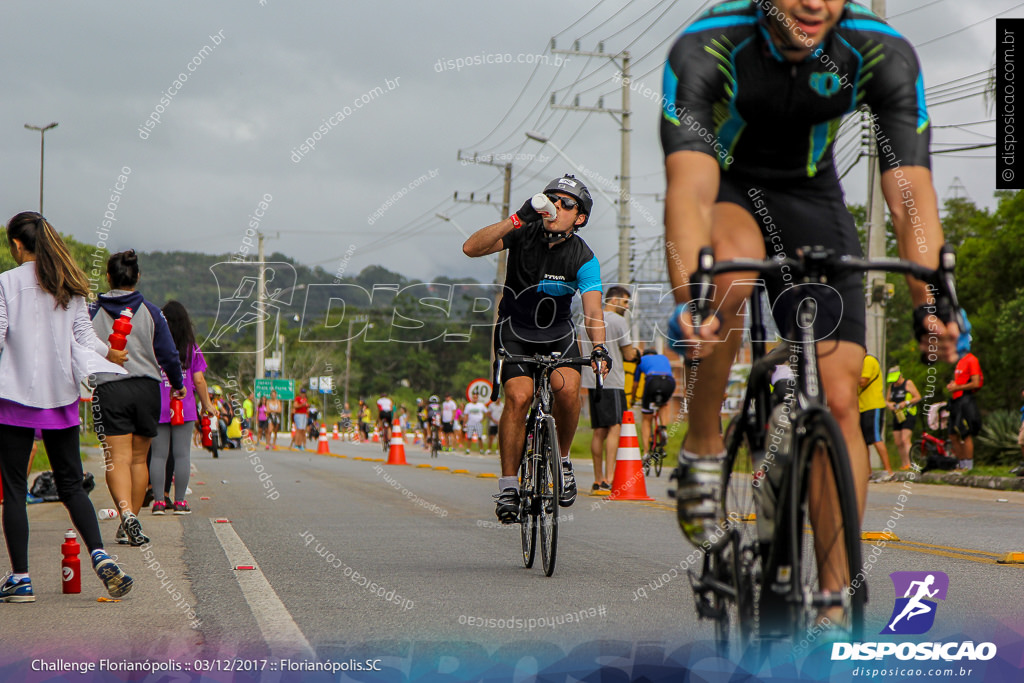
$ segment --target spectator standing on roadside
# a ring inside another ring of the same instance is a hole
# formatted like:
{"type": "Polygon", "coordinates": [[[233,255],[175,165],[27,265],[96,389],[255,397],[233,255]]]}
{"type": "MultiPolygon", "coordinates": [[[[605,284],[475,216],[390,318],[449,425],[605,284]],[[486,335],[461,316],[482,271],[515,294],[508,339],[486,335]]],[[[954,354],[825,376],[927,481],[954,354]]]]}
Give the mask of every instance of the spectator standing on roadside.
{"type": "Polygon", "coordinates": [[[913,430],[916,422],[917,405],[922,399],[921,395],[913,381],[903,376],[899,366],[893,366],[888,373],[887,406],[894,414],[893,434],[895,444],[901,457],[901,471],[912,469],[909,455],[913,430]]]}
{"type": "Polygon", "coordinates": [[[464,432],[466,440],[465,445],[467,454],[469,454],[472,443],[472,437],[476,435],[479,455],[483,450],[483,425],[487,410],[484,397],[480,396],[477,401],[467,403],[464,413],[465,424],[465,428],[464,432]]]}
{"type": "Polygon", "coordinates": [[[243,400],[242,405],[243,416],[242,425],[243,429],[251,431],[253,430],[254,426],[253,420],[255,407],[254,400],[254,394],[250,392],[250,394],[243,400]]]}
{"type": "Polygon", "coordinates": [[[112,497],[121,515],[121,523],[115,538],[119,543],[139,546],[149,542],[137,517],[145,498],[149,475],[146,458],[161,415],[161,383],[164,375],[171,385],[173,397],[184,399],[186,395],[179,356],[163,313],[136,289],[141,274],[134,249],[114,254],[107,261],[107,280],[111,289],[89,306],[93,326],[100,339],[111,335],[114,321],[129,307],[133,313],[126,349],[128,356],[124,366],[128,375],[95,373],[97,417],[105,432],[105,440],[101,439],[107,464],[106,480],[112,497]]]}
{"type": "MultiPolygon", "coordinates": [[[[631,342],[629,325],[623,315],[629,309],[630,293],[625,287],[614,285],[607,289],[603,308],[606,344],[611,361],[611,368],[604,380],[599,402],[593,374],[584,372],[581,378],[582,386],[588,389],[592,431],[591,450],[594,466],[594,481],[591,491],[610,490],[613,479],[623,413],[628,409],[625,396],[625,375],[623,357],[634,361],[639,354],[631,342]]],[[[591,354],[592,346],[584,333],[581,337],[583,356],[591,354]]]]}
{"type": "Polygon", "coordinates": [[[445,400],[441,405],[441,437],[444,450],[449,451],[453,451],[453,445],[454,423],[456,419],[456,413],[458,409],[457,403],[453,399],[451,394],[445,394],[445,400]]]}
{"type": "Polygon", "coordinates": [[[961,334],[957,348],[960,357],[955,367],[954,378],[946,387],[951,393],[949,428],[954,453],[958,460],[957,472],[961,473],[973,469],[973,436],[980,433],[982,425],[981,416],[974,395],[983,387],[984,379],[979,360],[970,350],[971,342],[971,324],[967,321],[966,330],[961,334]]]}
{"type": "Polygon", "coordinates": [[[306,439],[306,430],[308,422],[309,404],[306,395],[306,388],[302,387],[298,395],[294,398],[292,409],[293,423],[296,429],[295,445],[299,448],[304,450],[306,439]]]}
{"type": "Polygon", "coordinates": [[[276,449],[277,434],[281,427],[282,423],[283,407],[282,403],[278,397],[276,390],[272,390],[267,405],[267,410],[269,422],[270,442],[269,447],[271,450],[276,449]]]}
{"type": "Polygon", "coordinates": [[[861,375],[859,382],[859,393],[858,397],[862,435],[868,447],[874,446],[886,471],[882,480],[887,480],[892,477],[893,473],[884,439],[884,410],[886,406],[883,391],[883,380],[878,359],[869,354],[864,357],[861,375]]]}
{"type": "Polygon", "coordinates": [[[90,285],[57,232],[38,212],[23,212],[8,220],[6,234],[10,253],[18,266],[0,274],[0,476],[3,488],[2,525],[13,572],[0,586],[0,602],[35,602],[28,566],[29,528],[26,505],[28,463],[36,430],[41,430],[60,498],[88,549],[94,569],[113,598],[130,592],[133,582],[104,550],[96,513],[83,485],[84,477],[80,452],[78,406],[80,383],[99,370],[122,374],[126,371],[105,358],[123,365],[127,353],[110,349],[91,327],[86,305],[90,285]]]}
{"type": "MultiPolygon", "coordinates": [[[[179,302],[171,300],[162,309],[184,373],[185,396],[183,400],[184,424],[172,426],[170,413],[171,385],[165,378],[161,383],[161,412],[156,436],[153,440],[151,452],[150,479],[154,496],[165,491],[165,466],[169,459],[173,461],[175,493],[172,512],[178,515],[190,514],[191,510],[185,497],[190,477],[190,438],[198,417],[196,401],[200,402],[206,414],[216,414],[216,408],[209,399],[205,377],[206,361],[196,342],[192,322],[185,307],[179,302]]],[[[151,512],[155,515],[163,515],[168,507],[163,499],[153,501],[151,512]]]]}
{"type": "Polygon", "coordinates": [[[487,449],[486,454],[490,455],[494,447],[494,441],[498,434],[498,429],[502,413],[504,408],[504,404],[499,396],[498,400],[490,402],[487,407],[488,435],[487,449]]]}
{"type": "Polygon", "coordinates": [[[269,414],[267,408],[267,397],[261,396],[258,400],[255,415],[258,427],[256,438],[256,443],[257,447],[262,438],[268,450],[270,447],[269,424],[269,414]]]}

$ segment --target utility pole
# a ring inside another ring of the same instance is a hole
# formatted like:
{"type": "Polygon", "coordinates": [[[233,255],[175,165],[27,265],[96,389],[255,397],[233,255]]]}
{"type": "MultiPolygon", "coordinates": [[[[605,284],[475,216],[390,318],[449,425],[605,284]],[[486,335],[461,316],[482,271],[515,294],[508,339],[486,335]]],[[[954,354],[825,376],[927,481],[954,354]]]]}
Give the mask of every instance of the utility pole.
{"type": "Polygon", "coordinates": [[[265,344],[265,332],[264,317],[265,305],[264,296],[265,292],[264,243],[264,236],[262,232],[258,232],[258,264],[259,268],[257,306],[256,337],[256,365],[254,378],[265,378],[264,348],[265,344]]]}
{"type": "Polygon", "coordinates": [[[619,246],[617,279],[619,284],[628,285],[633,280],[633,227],[630,221],[630,161],[631,155],[630,136],[631,132],[629,91],[631,60],[630,53],[626,51],[616,54],[604,53],[602,43],[598,43],[598,52],[580,50],[579,40],[575,42],[572,50],[558,50],[552,38],[551,53],[556,54],[605,58],[609,59],[620,68],[622,91],[621,109],[611,109],[603,107],[603,98],[599,99],[596,107],[580,106],[578,95],[575,99],[573,105],[560,105],[555,103],[555,96],[553,92],[550,105],[552,109],[608,113],[620,123],[621,143],[621,161],[620,165],[618,215],[619,246]],[[616,62],[616,58],[621,59],[621,66],[616,62]]]}
{"type": "Polygon", "coordinates": [[[40,142],[40,189],[39,212],[43,216],[43,199],[44,177],[44,156],[45,132],[58,126],[58,122],[53,122],[43,127],[25,124],[26,129],[38,131],[41,135],[40,142]]]}
{"type": "MultiPolygon", "coordinates": [[[[886,252],[886,226],[884,197],[882,192],[880,166],[874,127],[869,122],[868,157],[868,185],[869,191],[867,237],[869,259],[885,257],[886,252]]],[[[866,323],[867,329],[866,341],[868,353],[875,356],[884,367],[886,362],[885,316],[885,272],[871,271],[867,273],[868,294],[866,323]]],[[[872,11],[878,16],[884,19],[886,15],[885,0],[872,0],[872,11]]]]}

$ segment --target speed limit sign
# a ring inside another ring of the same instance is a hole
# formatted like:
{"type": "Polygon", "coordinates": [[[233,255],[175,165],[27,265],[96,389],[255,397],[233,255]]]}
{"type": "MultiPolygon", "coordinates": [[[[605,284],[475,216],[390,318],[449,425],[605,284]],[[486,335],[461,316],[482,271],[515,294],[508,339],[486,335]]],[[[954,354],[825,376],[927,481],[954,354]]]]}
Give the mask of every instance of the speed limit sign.
{"type": "Polygon", "coordinates": [[[477,378],[470,382],[466,391],[467,400],[471,402],[477,402],[481,397],[486,400],[490,398],[492,390],[492,382],[483,378],[477,378]]]}

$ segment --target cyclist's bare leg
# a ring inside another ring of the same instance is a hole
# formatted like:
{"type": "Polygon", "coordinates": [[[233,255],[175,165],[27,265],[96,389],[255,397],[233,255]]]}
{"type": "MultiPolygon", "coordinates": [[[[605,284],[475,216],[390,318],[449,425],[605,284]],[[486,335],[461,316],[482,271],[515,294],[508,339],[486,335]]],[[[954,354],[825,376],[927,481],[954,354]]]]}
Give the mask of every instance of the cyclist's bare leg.
{"type": "MultiPolygon", "coordinates": [[[[865,509],[870,468],[867,448],[860,427],[857,388],[865,352],[863,346],[850,342],[825,341],[817,344],[822,383],[830,411],[837,421],[846,441],[857,498],[858,517],[862,519],[865,509]]],[[[830,463],[824,453],[817,453],[812,460],[808,501],[810,521],[814,530],[815,551],[819,569],[819,587],[823,590],[840,591],[850,583],[839,507],[837,503],[830,463]]],[[[842,609],[835,608],[818,615],[838,623],[842,616],[842,609]]]]}
{"type": "Polygon", "coordinates": [[[580,409],[580,372],[572,368],[559,368],[551,373],[551,384],[554,394],[554,403],[552,409],[552,414],[556,421],[560,453],[564,459],[569,455],[572,442],[578,425],[580,409]]]}
{"type": "MultiPolygon", "coordinates": [[[[714,283],[716,287],[714,305],[721,318],[720,336],[725,341],[714,343],[703,343],[699,353],[701,361],[695,372],[692,398],[689,402],[689,428],[685,442],[686,451],[701,455],[717,455],[725,449],[720,427],[720,410],[733,360],[742,341],[742,332],[744,328],[743,305],[753,288],[732,283],[751,279],[751,273],[734,273],[716,277],[714,283]],[[726,336],[729,330],[735,331],[726,336]]],[[[744,208],[732,203],[716,203],[713,211],[712,245],[716,260],[721,261],[742,258],[763,259],[765,255],[763,238],[754,217],[744,208]]]]}
{"type": "Polygon", "coordinates": [[[653,413],[642,413],[641,430],[641,435],[642,439],[641,444],[645,454],[649,454],[651,441],[650,440],[653,418],[653,413]]]}
{"type": "Polygon", "coordinates": [[[610,483],[607,476],[604,472],[604,455],[603,448],[606,437],[607,439],[608,428],[593,428],[591,444],[591,451],[593,463],[595,483],[599,484],[605,482],[610,483]]]}
{"type": "Polygon", "coordinates": [[[499,422],[499,438],[501,469],[502,476],[518,476],[520,463],[525,436],[525,422],[533,397],[533,381],[531,377],[522,376],[509,379],[502,385],[505,396],[505,407],[499,422]]]}

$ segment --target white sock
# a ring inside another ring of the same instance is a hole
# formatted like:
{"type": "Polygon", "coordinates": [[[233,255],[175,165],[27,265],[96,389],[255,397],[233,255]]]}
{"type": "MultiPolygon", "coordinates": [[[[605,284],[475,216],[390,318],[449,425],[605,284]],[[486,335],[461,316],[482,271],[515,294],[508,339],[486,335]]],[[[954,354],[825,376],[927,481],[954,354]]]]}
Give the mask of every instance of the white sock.
{"type": "Polygon", "coordinates": [[[498,484],[499,492],[503,491],[508,488],[518,489],[518,476],[503,476],[499,478],[498,484]]]}
{"type": "Polygon", "coordinates": [[[29,578],[29,573],[12,573],[11,578],[16,582],[20,582],[21,580],[29,578]]]}
{"type": "Polygon", "coordinates": [[[959,460],[959,467],[962,469],[971,469],[972,461],[967,459],[959,460]]]}

